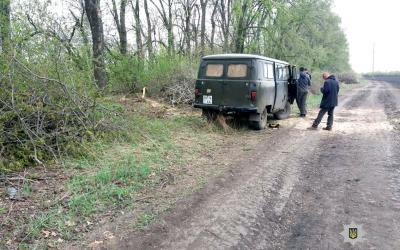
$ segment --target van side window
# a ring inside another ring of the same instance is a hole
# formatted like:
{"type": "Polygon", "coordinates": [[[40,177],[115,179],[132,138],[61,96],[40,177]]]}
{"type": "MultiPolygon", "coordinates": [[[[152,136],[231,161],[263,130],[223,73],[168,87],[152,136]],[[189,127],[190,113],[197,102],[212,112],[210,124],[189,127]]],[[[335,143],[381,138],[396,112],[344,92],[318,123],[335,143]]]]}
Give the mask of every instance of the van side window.
{"type": "Polygon", "coordinates": [[[223,74],[223,64],[207,64],[206,71],[206,76],[211,77],[221,77],[223,74]]]}
{"type": "Polygon", "coordinates": [[[263,63],[264,78],[273,79],[274,79],[274,75],[273,64],[271,63],[263,63]]]}
{"type": "Polygon", "coordinates": [[[285,66],[281,69],[283,69],[283,80],[288,80],[289,78],[289,66],[285,66]]]}
{"type": "Polygon", "coordinates": [[[277,79],[282,80],[288,80],[289,76],[289,71],[288,66],[278,65],[277,65],[276,69],[276,73],[277,79]]]}
{"type": "Polygon", "coordinates": [[[247,75],[247,65],[245,64],[230,64],[228,65],[228,69],[227,76],[230,77],[246,77],[247,75]]]}

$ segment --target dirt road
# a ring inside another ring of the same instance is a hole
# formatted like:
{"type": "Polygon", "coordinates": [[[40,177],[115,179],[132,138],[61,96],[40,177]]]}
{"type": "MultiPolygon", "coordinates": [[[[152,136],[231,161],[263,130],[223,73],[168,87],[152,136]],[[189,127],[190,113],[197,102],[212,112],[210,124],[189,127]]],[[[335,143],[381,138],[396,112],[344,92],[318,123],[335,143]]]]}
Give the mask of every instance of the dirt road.
{"type": "Polygon", "coordinates": [[[125,249],[296,249],[400,249],[400,85],[378,82],[372,82],[343,99],[336,111],[334,128],[332,132],[306,130],[315,114],[306,119],[292,118],[283,122],[280,131],[267,141],[262,140],[258,146],[249,151],[247,156],[237,161],[231,171],[208,183],[204,189],[182,201],[160,222],[139,233],[127,237],[108,246],[106,248],[125,249]],[[357,226],[359,235],[358,240],[364,233],[363,240],[353,245],[344,242],[344,237],[340,233],[353,221],[357,226]]]}

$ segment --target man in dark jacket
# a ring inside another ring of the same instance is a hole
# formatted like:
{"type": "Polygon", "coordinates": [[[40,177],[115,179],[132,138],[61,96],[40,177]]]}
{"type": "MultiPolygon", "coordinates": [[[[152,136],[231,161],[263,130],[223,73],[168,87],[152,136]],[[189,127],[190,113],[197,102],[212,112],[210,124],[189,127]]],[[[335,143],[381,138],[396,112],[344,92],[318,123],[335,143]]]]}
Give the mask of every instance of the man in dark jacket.
{"type": "Polygon", "coordinates": [[[320,106],[320,110],[318,116],[315,120],[311,128],[312,129],[316,129],[327,112],[328,114],[327,126],[322,129],[330,131],[332,130],[334,114],[334,110],[338,103],[339,84],[334,75],[329,75],[328,73],[324,73],[323,78],[325,81],[321,91],[323,95],[320,106]]]}
{"type": "Polygon", "coordinates": [[[307,68],[304,68],[304,69],[310,80],[312,80],[312,77],[307,68]]]}
{"type": "Polygon", "coordinates": [[[297,93],[296,100],[298,107],[300,111],[300,115],[301,117],[305,117],[307,113],[307,103],[306,105],[309,88],[311,84],[310,78],[305,68],[301,67],[300,70],[300,75],[297,84],[297,93]]]}

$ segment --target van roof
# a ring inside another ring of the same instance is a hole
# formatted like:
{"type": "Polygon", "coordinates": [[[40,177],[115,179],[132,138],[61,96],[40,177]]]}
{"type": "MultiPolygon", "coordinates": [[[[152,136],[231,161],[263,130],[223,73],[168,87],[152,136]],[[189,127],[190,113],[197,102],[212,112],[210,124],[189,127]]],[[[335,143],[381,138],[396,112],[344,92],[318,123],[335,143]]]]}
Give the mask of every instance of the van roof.
{"type": "Polygon", "coordinates": [[[260,59],[270,61],[272,61],[284,64],[290,64],[287,62],[275,59],[262,56],[258,55],[250,54],[244,54],[232,53],[230,54],[219,54],[206,56],[201,59],[205,60],[212,59],[210,60],[216,59],[214,60],[223,59],[260,59]]]}

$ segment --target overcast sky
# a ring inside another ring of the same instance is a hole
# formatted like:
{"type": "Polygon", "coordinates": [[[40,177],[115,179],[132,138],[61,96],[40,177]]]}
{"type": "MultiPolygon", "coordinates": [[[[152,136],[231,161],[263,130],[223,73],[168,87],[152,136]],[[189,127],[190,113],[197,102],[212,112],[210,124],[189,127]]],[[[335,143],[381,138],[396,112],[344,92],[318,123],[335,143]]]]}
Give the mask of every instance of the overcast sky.
{"type": "Polygon", "coordinates": [[[400,0],[334,0],[334,10],[342,19],[342,26],[348,38],[350,53],[350,62],[354,70],[358,72],[368,72],[372,71],[372,57],[373,45],[375,42],[375,71],[400,71],[400,0]]]}

